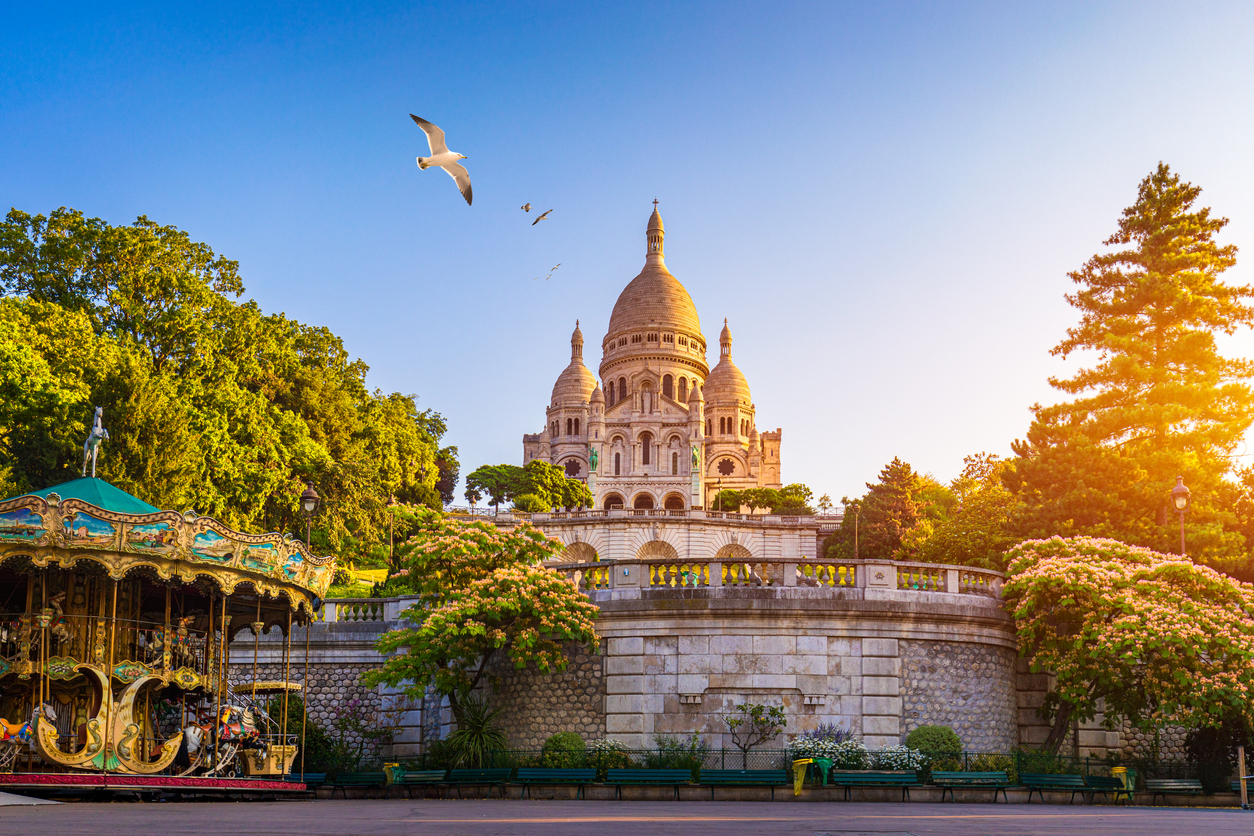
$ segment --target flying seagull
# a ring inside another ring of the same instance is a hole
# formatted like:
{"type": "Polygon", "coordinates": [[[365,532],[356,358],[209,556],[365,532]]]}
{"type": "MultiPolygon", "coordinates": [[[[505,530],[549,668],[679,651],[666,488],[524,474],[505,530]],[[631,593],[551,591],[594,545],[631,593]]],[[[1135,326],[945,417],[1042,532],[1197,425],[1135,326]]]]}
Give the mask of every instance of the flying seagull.
{"type": "Polygon", "coordinates": [[[531,204],[528,203],[519,208],[521,208],[524,212],[529,212],[531,208],[531,204]]]}
{"type": "Polygon", "coordinates": [[[545,219],[553,210],[551,209],[545,212],[536,218],[533,222],[533,226],[539,223],[540,221],[545,219]]]}
{"type": "MultiPolygon", "coordinates": [[[[553,273],[560,267],[560,262],[551,269],[549,274],[544,278],[547,282],[551,277],[553,273]]],[[[540,277],[533,277],[533,280],[536,280],[540,277]]]]}
{"type": "Polygon", "coordinates": [[[467,170],[456,161],[467,158],[464,154],[449,151],[445,139],[444,131],[437,126],[410,113],[411,118],[425,133],[432,153],[431,157],[417,157],[417,164],[422,171],[433,166],[442,168],[453,178],[469,206],[472,202],[471,181],[467,170]]]}

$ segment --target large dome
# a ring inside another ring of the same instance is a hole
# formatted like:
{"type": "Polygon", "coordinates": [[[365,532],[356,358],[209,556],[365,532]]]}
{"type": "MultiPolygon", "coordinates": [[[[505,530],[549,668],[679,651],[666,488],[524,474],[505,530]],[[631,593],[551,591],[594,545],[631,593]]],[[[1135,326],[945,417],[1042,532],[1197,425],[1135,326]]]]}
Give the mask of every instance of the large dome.
{"type": "Polygon", "coordinates": [[[655,206],[647,230],[649,249],[645,267],[623,290],[614,306],[606,337],[615,336],[625,331],[650,328],[669,329],[700,335],[700,324],[695,305],[686,289],[665,267],[662,245],[664,230],[660,216],[655,206]]]}

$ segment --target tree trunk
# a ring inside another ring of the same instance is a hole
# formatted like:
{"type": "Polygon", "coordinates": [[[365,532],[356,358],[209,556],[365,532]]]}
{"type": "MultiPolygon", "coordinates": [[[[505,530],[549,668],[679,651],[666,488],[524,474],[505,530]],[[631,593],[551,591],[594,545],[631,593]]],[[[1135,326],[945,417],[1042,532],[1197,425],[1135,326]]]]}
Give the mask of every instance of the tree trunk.
{"type": "Polygon", "coordinates": [[[1051,754],[1057,754],[1064,740],[1071,729],[1071,720],[1073,712],[1071,705],[1065,702],[1060,704],[1056,712],[1050,732],[1042,747],[1051,754]]]}

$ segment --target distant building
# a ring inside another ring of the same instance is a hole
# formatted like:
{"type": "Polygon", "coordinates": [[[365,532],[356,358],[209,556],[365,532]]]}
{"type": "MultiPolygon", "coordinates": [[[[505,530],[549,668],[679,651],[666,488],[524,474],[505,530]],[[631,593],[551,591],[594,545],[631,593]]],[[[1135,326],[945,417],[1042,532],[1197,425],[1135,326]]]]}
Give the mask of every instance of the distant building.
{"type": "Polygon", "coordinates": [[[726,319],[719,338],[719,361],[711,371],[706,360],[707,347],[694,303],[683,285],[667,270],[664,260],[664,227],[656,205],[648,224],[645,268],[623,290],[614,306],[602,345],[600,384],[583,363],[584,336],[577,323],[571,339],[573,357],[554,385],[543,431],[523,436],[524,463],[537,459],[562,466],[570,477],[586,480],[599,508],[664,509],[708,508],[719,489],[781,488],[781,429],[759,433],[748,382],[731,358],[732,335],[726,319]],[[595,451],[596,467],[590,465],[595,451]]]}

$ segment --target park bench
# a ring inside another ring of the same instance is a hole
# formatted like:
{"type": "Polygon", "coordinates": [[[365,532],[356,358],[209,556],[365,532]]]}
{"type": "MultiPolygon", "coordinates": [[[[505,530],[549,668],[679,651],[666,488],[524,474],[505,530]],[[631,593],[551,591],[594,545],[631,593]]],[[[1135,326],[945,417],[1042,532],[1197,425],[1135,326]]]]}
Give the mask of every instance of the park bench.
{"type": "Polygon", "coordinates": [[[614,768],[608,770],[605,783],[615,785],[617,798],[621,799],[621,788],[625,785],[673,785],[677,801],[679,798],[679,785],[691,783],[692,773],[691,769],[642,769],[614,768]]]}
{"type": "Polygon", "coordinates": [[[1083,800],[1088,792],[1088,788],[1085,784],[1083,776],[1076,774],[1058,774],[1020,773],[1019,778],[1020,784],[1029,790],[1028,804],[1034,792],[1040,795],[1042,801],[1044,801],[1043,791],[1047,790],[1063,792],[1071,791],[1071,803],[1074,803],[1074,797],[1078,792],[1083,800]]]}
{"type": "Polygon", "coordinates": [[[909,788],[919,786],[916,773],[912,771],[872,771],[860,770],[854,771],[832,770],[830,780],[833,785],[843,787],[845,800],[851,800],[851,790],[856,787],[861,789],[872,788],[901,788],[903,800],[909,800],[909,788]]]}
{"type": "MultiPolygon", "coordinates": [[[[1230,791],[1235,794],[1240,794],[1241,788],[1241,779],[1233,779],[1230,783],[1230,791]]],[[[1248,787],[1251,776],[1246,776],[1247,787],[1248,787]]],[[[1250,790],[1254,793],[1254,787],[1250,790]]]]}
{"type": "Polygon", "coordinates": [[[942,803],[947,792],[951,801],[955,801],[953,790],[959,788],[968,789],[993,790],[993,799],[995,804],[999,791],[1008,804],[1006,789],[1015,785],[1009,781],[1006,771],[977,772],[934,771],[931,774],[931,784],[942,788],[942,803]]]}
{"type": "Polygon", "coordinates": [[[447,784],[445,770],[440,769],[432,770],[409,770],[399,767],[392,767],[393,785],[405,788],[411,800],[414,787],[423,787],[425,799],[431,787],[436,788],[437,798],[440,798],[440,790],[447,784]]]}
{"type": "Polygon", "coordinates": [[[327,777],[325,771],[320,773],[308,773],[300,774],[290,773],[282,777],[285,782],[298,783],[304,783],[307,790],[313,790],[326,783],[327,777]]]}
{"type": "Polygon", "coordinates": [[[459,797],[461,798],[461,787],[466,786],[487,786],[489,798],[493,786],[499,787],[501,798],[505,797],[505,789],[510,780],[512,768],[496,768],[494,769],[454,769],[450,771],[447,779],[444,783],[457,788],[459,797]]]}
{"type": "Polygon", "coordinates": [[[530,786],[536,784],[561,785],[577,785],[577,798],[583,798],[583,787],[596,781],[596,768],[518,768],[514,783],[521,784],[527,797],[530,797],[529,792],[530,786]]]}
{"type": "Polygon", "coordinates": [[[787,785],[789,781],[787,770],[709,770],[701,769],[699,783],[703,786],[709,786],[711,790],[711,800],[714,800],[714,787],[719,786],[770,786],[772,801],[775,787],[779,785],[787,785]]]}
{"type": "Polygon", "coordinates": [[[1129,801],[1133,801],[1133,793],[1126,788],[1123,779],[1115,777],[1085,776],[1085,784],[1089,791],[1089,803],[1094,802],[1096,793],[1101,793],[1105,798],[1113,794],[1117,802],[1121,795],[1126,796],[1129,801]]]}
{"type": "Polygon", "coordinates": [[[1200,781],[1193,779],[1181,779],[1169,778],[1167,779],[1149,779],[1145,781],[1147,791],[1151,792],[1151,806],[1158,796],[1162,796],[1165,803],[1167,794],[1198,795],[1203,791],[1200,781]]]}
{"type": "Polygon", "coordinates": [[[387,777],[383,771],[377,772],[358,772],[340,773],[330,782],[332,786],[332,797],[337,789],[343,792],[346,799],[348,787],[376,788],[384,786],[387,777]]]}

